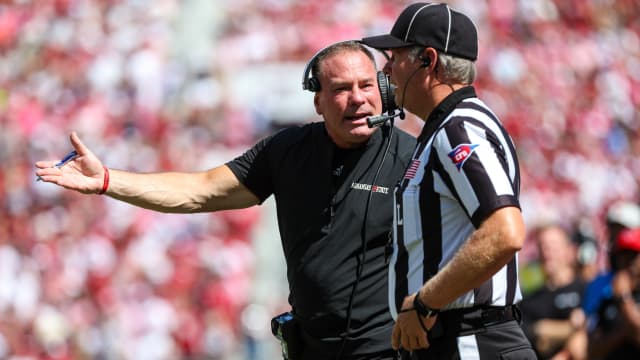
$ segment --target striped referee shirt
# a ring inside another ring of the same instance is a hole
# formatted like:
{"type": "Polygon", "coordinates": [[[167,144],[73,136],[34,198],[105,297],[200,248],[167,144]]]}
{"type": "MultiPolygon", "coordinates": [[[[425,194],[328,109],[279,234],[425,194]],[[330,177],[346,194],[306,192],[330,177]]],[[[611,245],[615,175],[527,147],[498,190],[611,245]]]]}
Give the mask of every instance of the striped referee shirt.
{"type": "MultiPolygon", "coordinates": [[[[405,296],[415,292],[452,259],[458,250],[487,217],[500,208],[508,206],[519,206],[519,194],[520,180],[518,163],[514,146],[511,139],[493,112],[476,96],[474,88],[470,86],[454,92],[436,107],[427,120],[420,136],[411,162],[395,191],[394,234],[394,247],[389,270],[389,297],[391,314],[395,319],[405,296]]],[[[508,305],[520,301],[522,297],[518,283],[517,255],[512,260],[481,286],[470,291],[446,306],[445,310],[480,305],[508,305]]]]}

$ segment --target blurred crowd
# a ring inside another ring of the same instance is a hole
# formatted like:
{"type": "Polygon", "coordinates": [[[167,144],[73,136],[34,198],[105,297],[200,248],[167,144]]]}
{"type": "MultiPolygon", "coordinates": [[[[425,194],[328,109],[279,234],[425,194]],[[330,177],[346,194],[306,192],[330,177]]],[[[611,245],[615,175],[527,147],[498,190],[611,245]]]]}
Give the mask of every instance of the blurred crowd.
{"type": "MultiPolygon", "coordinates": [[[[333,42],[386,32],[409,1],[195,0],[18,0],[0,2],[0,208],[0,359],[273,359],[268,319],[286,307],[286,285],[257,299],[258,251],[260,221],[276,222],[260,208],[196,215],[168,215],[137,209],[97,195],[80,195],[35,181],[33,162],[44,159],[58,159],[71,149],[66,136],[74,130],[107,166],[137,171],[202,170],[224,163],[279,126],[319,120],[299,83],[305,63],[317,50],[333,42]]],[[[522,208],[532,239],[521,254],[525,295],[544,286],[544,266],[536,273],[534,264],[542,264],[538,228],[552,224],[561,228],[576,248],[576,261],[585,272],[585,284],[611,267],[607,220],[613,205],[622,200],[637,205],[640,195],[640,0],[460,0],[447,3],[469,14],[479,28],[480,48],[477,88],[481,97],[492,107],[511,133],[520,153],[522,177],[522,208]]],[[[422,122],[410,116],[396,124],[417,136],[422,122]]],[[[276,250],[281,246],[276,236],[268,244],[276,250]]]]}

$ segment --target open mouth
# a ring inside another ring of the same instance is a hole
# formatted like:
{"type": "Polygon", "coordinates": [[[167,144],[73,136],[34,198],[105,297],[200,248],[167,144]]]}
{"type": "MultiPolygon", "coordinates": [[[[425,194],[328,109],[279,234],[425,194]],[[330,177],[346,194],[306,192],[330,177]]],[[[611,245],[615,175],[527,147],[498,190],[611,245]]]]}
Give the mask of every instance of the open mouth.
{"type": "Polygon", "coordinates": [[[363,113],[361,114],[357,114],[349,116],[345,116],[345,119],[352,122],[366,121],[366,118],[372,115],[367,113],[363,113]]]}

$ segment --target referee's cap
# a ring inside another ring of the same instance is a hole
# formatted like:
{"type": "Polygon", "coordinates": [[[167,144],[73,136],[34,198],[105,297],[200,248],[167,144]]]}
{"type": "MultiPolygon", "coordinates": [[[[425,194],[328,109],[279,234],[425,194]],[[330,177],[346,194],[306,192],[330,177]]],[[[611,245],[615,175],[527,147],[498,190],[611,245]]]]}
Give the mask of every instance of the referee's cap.
{"type": "Polygon", "coordinates": [[[405,8],[399,16],[389,34],[367,37],[363,38],[361,42],[370,47],[378,49],[389,49],[416,46],[432,47],[441,52],[470,60],[475,61],[478,55],[478,39],[476,27],[467,15],[450,8],[447,4],[429,3],[414,3],[405,8]]]}

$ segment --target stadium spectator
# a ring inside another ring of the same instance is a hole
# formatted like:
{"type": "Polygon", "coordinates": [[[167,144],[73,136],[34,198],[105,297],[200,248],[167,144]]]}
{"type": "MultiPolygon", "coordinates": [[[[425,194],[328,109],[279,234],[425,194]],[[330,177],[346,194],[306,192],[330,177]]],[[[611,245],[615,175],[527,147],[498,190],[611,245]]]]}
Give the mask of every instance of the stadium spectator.
{"type": "Polygon", "coordinates": [[[597,320],[590,331],[589,342],[589,354],[592,359],[636,359],[640,351],[640,311],[638,307],[640,303],[640,255],[640,228],[623,230],[618,233],[616,243],[616,254],[617,268],[613,275],[610,287],[610,296],[602,300],[597,310],[597,320]]]}
{"type": "Polygon", "coordinates": [[[544,278],[543,286],[531,294],[524,296],[521,306],[523,317],[523,327],[527,336],[530,340],[540,359],[586,359],[587,351],[587,338],[584,313],[582,309],[582,297],[586,284],[578,273],[576,248],[567,231],[557,225],[547,225],[532,230],[532,240],[536,243],[538,250],[538,255],[544,278]]]}

